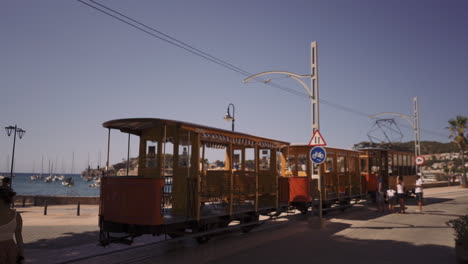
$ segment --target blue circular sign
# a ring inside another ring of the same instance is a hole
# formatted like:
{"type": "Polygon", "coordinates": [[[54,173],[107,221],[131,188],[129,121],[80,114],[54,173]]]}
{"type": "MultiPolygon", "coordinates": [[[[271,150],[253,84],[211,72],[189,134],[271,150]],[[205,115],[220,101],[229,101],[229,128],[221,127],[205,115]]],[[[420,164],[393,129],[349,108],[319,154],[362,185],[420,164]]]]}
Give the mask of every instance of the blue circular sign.
{"type": "Polygon", "coordinates": [[[320,164],[324,162],[327,156],[326,151],[323,147],[319,146],[315,146],[317,147],[312,148],[310,152],[310,158],[312,162],[316,164],[320,164]]]}

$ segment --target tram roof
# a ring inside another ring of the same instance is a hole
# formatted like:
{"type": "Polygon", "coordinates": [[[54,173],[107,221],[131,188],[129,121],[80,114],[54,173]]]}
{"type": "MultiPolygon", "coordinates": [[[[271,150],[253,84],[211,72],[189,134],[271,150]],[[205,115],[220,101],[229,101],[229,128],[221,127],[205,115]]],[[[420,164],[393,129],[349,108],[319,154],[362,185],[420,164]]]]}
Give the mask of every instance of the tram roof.
{"type": "Polygon", "coordinates": [[[129,133],[134,135],[141,136],[143,130],[150,128],[160,127],[164,125],[180,126],[181,127],[188,130],[191,130],[198,133],[209,134],[211,133],[232,138],[245,138],[256,141],[273,143],[276,145],[289,145],[290,143],[283,141],[260,137],[248,134],[242,133],[216,128],[180,121],[163,119],[155,118],[130,118],[128,119],[121,119],[111,120],[103,123],[103,127],[111,129],[117,129],[125,133],[129,133]]]}

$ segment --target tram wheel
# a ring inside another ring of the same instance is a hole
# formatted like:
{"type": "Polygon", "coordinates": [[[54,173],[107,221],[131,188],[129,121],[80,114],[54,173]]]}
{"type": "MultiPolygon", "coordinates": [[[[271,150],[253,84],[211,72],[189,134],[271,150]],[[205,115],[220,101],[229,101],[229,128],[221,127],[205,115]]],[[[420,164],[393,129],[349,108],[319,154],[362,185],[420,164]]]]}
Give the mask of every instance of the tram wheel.
{"type": "MultiPolygon", "coordinates": [[[[259,224],[252,224],[252,225],[241,227],[241,231],[244,233],[248,233],[249,232],[255,228],[259,226],[259,224]]],[[[252,217],[248,217],[245,221],[244,219],[244,223],[248,223],[257,221],[259,220],[259,216],[250,216],[252,217]]]]}
{"type": "Polygon", "coordinates": [[[110,236],[109,232],[107,232],[102,229],[100,229],[99,234],[99,239],[100,245],[104,247],[110,244],[110,236]]]}

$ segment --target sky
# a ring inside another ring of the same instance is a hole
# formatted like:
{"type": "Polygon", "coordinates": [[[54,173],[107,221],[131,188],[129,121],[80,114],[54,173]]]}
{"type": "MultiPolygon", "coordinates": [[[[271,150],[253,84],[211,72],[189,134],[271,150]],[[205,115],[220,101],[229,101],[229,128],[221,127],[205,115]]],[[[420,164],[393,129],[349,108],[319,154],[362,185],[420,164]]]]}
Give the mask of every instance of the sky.
{"type": "MultiPolygon", "coordinates": [[[[244,76],[135,29],[76,0],[0,1],[0,26],[1,38],[0,61],[0,126],[17,125],[26,131],[24,137],[16,141],[15,172],[40,172],[42,159],[46,171],[49,160],[56,164],[57,171],[71,172],[72,159],[75,174],[87,167],[89,157],[91,166],[104,165],[107,148],[107,130],[101,126],[104,121],[123,118],[150,117],[183,121],[230,130],[232,125],[223,119],[229,102],[235,105],[235,131],[306,145],[311,138],[310,101],[306,96],[301,96],[258,82],[243,83],[244,76]]],[[[385,112],[394,112],[413,115],[413,97],[418,96],[422,140],[448,142],[447,121],[459,115],[468,116],[468,33],[468,1],[458,0],[385,1],[381,0],[291,1],[238,0],[232,1],[201,0],[148,1],[96,0],[105,5],[175,38],[253,74],[273,70],[310,74],[310,43],[317,40],[320,99],[320,131],[329,146],[349,149],[356,143],[368,140],[367,134],[376,122],[367,116],[385,112]]],[[[127,156],[127,136],[114,130],[111,135],[111,164],[120,161],[127,156]]],[[[13,138],[0,132],[0,171],[10,171],[7,167],[12,152],[13,138]]],[[[415,138],[408,121],[400,118],[394,118],[404,135],[402,142],[415,138]]],[[[273,82],[305,94],[304,88],[291,78],[277,78],[273,82]]],[[[133,136],[131,142],[131,155],[136,157],[138,138],[133,136]]],[[[272,74],[271,78],[284,77],[272,74]]]]}

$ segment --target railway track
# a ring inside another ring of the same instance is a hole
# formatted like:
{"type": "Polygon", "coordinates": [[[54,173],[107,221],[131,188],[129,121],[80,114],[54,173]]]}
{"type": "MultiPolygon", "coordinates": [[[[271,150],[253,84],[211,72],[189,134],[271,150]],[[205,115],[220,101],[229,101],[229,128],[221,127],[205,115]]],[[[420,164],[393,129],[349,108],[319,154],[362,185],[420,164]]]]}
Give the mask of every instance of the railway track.
{"type": "MultiPolygon", "coordinates": [[[[120,264],[133,263],[138,263],[142,261],[156,257],[184,248],[191,248],[196,247],[202,244],[197,242],[196,238],[200,236],[212,235],[214,240],[226,238],[232,236],[241,235],[240,227],[245,225],[234,225],[222,229],[174,238],[166,239],[131,247],[123,248],[111,251],[99,253],[59,262],[57,264],[73,263],[77,264],[90,263],[116,263],[120,264]],[[138,257],[132,257],[129,255],[138,255],[138,257]],[[115,261],[118,257],[120,260],[115,261]]],[[[297,213],[282,215],[271,220],[269,219],[262,220],[254,224],[261,224],[261,226],[254,228],[251,232],[258,232],[270,229],[275,229],[304,219],[304,215],[297,213]],[[285,218],[288,221],[278,221],[285,218]]]]}

